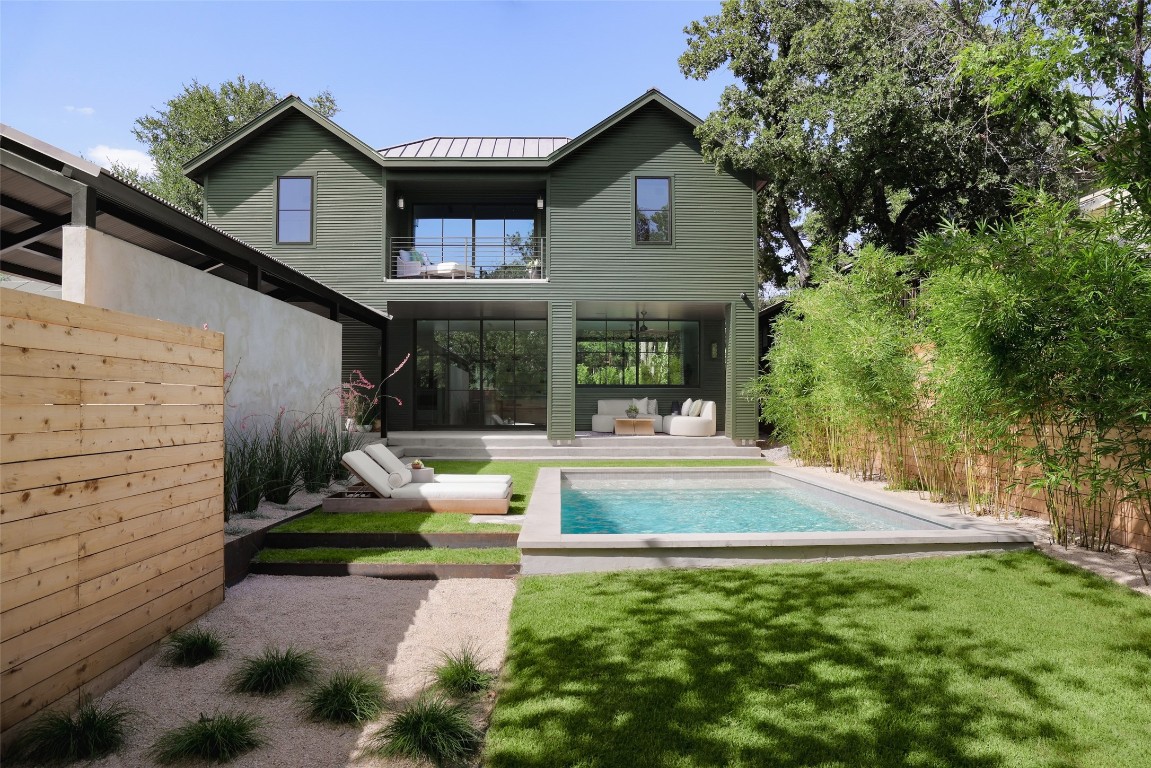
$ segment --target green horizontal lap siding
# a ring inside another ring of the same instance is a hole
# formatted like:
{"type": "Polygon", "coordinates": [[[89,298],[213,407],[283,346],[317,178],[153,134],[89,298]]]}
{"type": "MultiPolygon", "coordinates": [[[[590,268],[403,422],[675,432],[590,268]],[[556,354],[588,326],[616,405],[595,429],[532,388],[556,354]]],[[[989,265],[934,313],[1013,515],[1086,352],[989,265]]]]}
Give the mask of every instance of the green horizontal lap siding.
{"type": "Polygon", "coordinates": [[[548,437],[554,440],[569,440],[575,437],[575,310],[573,301],[561,302],[552,302],[549,306],[548,320],[549,334],[548,409],[548,437]]]}
{"type": "Polygon", "coordinates": [[[758,412],[756,403],[745,395],[745,387],[758,376],[759,369],[758,314],[754,307],[740,301],[733,304],[734,320],[731,324],[733,331],[729,339],[729,354],[731,362],[728,377],[733,381],[729,404],[730,419],[727,434],[734,439],[754,440],[758,438],[758,412]]]}
{"type": "Polygon", "coordinates": [[[384,192],[381,167],[303,116],[290,115],[243,149],[213,168],[207,181],[206,220],[323,283],[358,300],[364,301],[365,280],[379,284],[383,260],[384,192]],[[277,245],[275,178],[288,175],[311,175],[315,177],[314,243],[277,245]]]}
{"type": "Polygon", "coordinates": [[[700,332],[701,362],[699,387],[626,387],[576,386],[576,430],[591,430],[591,419],[598,409],[598,401],[602,399],[623,399],[653,397],[657,399],[660,415],[669,415],[672,402],[681,402],[688,398],[714,401],[717,405],[717,429],[723,432],[728,388],[725,363],[722,352],[717,360],[710,359],[710,346],[712,342],[718,343],[721,351],[724,347],[725,323],[721,320],[701,322],[700,332]]]}
{"type": "Polygon", "coordinates": [[[755,192],[749,184],[727,173],[718,173],[703,160],[689,126],[653,104],[553,166],[549,187],[549,278],[553,295],[602,300],[660,299],[732,302],[741,291],[756,292],[755,192]],[[636,245],[634,241],[634,176],[672,176],[672,243],[636,245]]]}

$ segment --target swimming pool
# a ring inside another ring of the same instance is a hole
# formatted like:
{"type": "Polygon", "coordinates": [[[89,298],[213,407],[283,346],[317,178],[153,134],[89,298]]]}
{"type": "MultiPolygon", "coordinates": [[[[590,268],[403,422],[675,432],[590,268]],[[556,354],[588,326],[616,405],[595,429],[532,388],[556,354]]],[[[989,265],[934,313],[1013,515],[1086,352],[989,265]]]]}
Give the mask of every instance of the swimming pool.
{"type": "Polygon", "coordinates": [[[916,530],[940,526],[918,518],[844,498],[838,499],[800,487],[768,472],[724,477],[651,473],[619,477],[567,475],[561,486],[561,533],[568,534],[748,533],[916,530]]]}
{"type": "Polygon", "coordinates": [[[805,468],[541,468],[518,539],[523,574],[556,573],[662,567],[696,567],[853,557],[874,557],[988,551],[1033,547],[1032,536],[918,500],[867,488],[805,468]]]}

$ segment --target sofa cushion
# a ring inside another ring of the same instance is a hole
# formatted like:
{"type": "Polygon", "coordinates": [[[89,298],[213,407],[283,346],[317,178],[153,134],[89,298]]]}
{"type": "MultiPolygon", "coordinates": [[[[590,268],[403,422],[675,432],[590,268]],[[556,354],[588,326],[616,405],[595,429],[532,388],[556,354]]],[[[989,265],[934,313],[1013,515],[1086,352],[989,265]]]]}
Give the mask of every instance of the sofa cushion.
{"type": "Polygon", "coordinates": [[[696,417],[700,416],[704,403],[705,402],[701,400],[697,400],[692,403],[690,412],[690,416],[696,417]]]}
{"type": "Polygon", "coordinates": [[[690,413],[693,401],[688,397],[683,403],[680,409],[680,415],[686,416],[690,416],[690,413]]]}
{"type": "Polygon", "coordinates": [[[630,406],[634,406],[638,414],[647,414],[648,410],[648,398],[637,399],[633,398],[630,403],[630,406]]]}
{"type": "Polygon", "coordinates": [[[647,413],[650,415],[658,415],[659,412],[658,407],[658,400],[654,398],[648,398],[648,404],[647,413]]]}

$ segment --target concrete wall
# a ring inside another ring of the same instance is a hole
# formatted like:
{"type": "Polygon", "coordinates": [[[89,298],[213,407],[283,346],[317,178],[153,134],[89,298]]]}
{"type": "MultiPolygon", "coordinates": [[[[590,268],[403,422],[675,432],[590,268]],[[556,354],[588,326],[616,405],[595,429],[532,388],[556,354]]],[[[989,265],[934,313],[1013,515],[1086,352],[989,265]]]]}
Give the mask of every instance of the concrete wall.
{"type": "Polygon", "coordinates": [[[254,414],[275,414],[280,408],[309,414],[341,384],[341,325],[335,322],[203,272],[98,231],[82,227],[64,227],[62,297],[66,300],[140,315],[225,333],[225,370],[233,373],[229,386],[226,420],[232,420],[254,414]]]}

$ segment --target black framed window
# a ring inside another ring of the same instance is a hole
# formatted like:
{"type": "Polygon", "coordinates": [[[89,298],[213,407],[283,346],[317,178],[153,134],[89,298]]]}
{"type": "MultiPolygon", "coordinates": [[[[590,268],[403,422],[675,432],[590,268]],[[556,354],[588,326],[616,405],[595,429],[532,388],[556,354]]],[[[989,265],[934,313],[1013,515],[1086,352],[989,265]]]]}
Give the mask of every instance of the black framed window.
{"type": "Polygon", "coordinates": [[[311,243],[313,228],[313,177],[277,177],[277,243],[311,243]]]}
{"type": "Polygon", "coordinates": [[[635,237],[637,243],[670,243],[672,238],[672,181],[670,177],[635,177],[635,237]]]}
{"type": "Polygon", "coordinates": [[[583,386],[698,386],[700,324],[696,321],[672,320],[578,320],[577,325],[576,350],[576,384],[583,386]]]}

